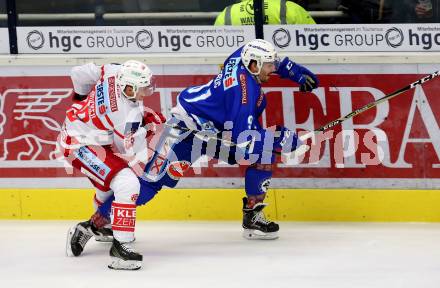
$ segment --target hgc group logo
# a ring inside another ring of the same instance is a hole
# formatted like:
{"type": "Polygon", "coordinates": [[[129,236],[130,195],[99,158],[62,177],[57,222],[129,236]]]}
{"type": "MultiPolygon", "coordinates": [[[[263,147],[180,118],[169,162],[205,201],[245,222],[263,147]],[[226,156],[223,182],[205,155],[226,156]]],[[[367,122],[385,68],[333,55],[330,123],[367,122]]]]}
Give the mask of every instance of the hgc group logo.
{"type": "Polygon", "coordinates": [[[401,46],[404,40],[404,36],[402,30],[398,28],[394,27],[393,27],[389,29],[388,29],[385,34],[385,38],[387,45],[388,45],[393,48],[397,48],[397,47],[401,46]]]}
{"type": "Polygon", "coordinates": [[[34,31],[29,32],[26,38],[27,43],[29,47],[35,50],[42,48],[45,42],[44,36],[43,35],[40,31],[36,30],[32,30],[34,31]]]}
{"type": "Polygon", "coordinates": [[[276,30],[275,30],[272,37],[273,42],[277,47],[282,48],[288,47],[291,41],[291,37],[289,31],[283,28],[281,28],[276,30]]]}
{"type": "Polygon", "coordinates": [[[138,31],[135,37],[135,40],[138,47],[144,50],[148,49],[148,48],[152,47],[153,43],[153,37],[152,33],[148,30],[143,29],[143,30],[138,31]]]}

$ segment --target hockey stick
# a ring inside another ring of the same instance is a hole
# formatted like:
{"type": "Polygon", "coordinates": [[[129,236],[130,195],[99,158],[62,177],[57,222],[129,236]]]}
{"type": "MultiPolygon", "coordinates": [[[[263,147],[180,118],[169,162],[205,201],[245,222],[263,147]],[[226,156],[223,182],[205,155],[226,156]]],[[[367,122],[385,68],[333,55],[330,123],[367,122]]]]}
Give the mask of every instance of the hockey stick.
{"type": "MultiPolygon", "coordinates": [[[[308,139],[313,137],[314,135],[324,131],[330,128],[340,124],[346,120],[358,115],[376,106],[418,86],[440,75],[440,71],[436,71],[410,84],[383,97],[360,108],[355,110],[348,114],[330,122],[314,130],[299,137],[299,139],[303,142],[308,139]]],[[[229,140],[225,140],[220,137],[212,135],[207,135],[204,132],[174,125],[165,124],[166,126],[180,130],[185,132],[189,132],[193,134],[204,133],[203,137],[206,137],[217,141],[221,141],[230,146],[245,147],[248,145],[248,142],[237,144],[229,140]]],[[[305,153],[309,150],[310,146],[306,144],[303,144],[295,150],[295,156],[299,156],[305,153]]],[[[276,151],[273,153],[280,155],[283,153],[276,151]]]]}
{"type": "Polygon", "coordinates": [[[389,100],[426,82],[440,75],[440,71],[436,71],[412,83],[405,87],[395,91],[383,97],[360,108],[355,110],[348,114],[330,122],[322,126],[315,130],[303,135],[299,138],[302,142],[310,138],[315,134],[322,132],[330,128],[340,124],[346,120],[358,115],[378,105],[379,104],[389,100]]]}

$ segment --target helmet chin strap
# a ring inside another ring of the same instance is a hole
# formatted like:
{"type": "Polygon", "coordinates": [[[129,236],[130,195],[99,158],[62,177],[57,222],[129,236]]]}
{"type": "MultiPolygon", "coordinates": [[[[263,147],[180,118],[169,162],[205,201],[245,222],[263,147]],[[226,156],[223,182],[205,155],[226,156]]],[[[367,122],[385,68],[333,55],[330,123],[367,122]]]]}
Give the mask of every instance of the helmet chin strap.
{"type": "Polygon", "coordinates": [[[260,81],[259,75],[261,71],[261,66],[258,71],[259,72],[252,72],[249,67],[247,67],[245,66],[247,71],[250,73],[257,82],[257,83],[261,84],[261,79],[260,81]]]}
{"type": "Polygon", "coordinates": [[[260,74],[261,70],[261,68],[256,72],[250,72],[252,75],[257,76],[260,74]]]}
{"type": "Polygon", "coordinates": [[[244,65],[248,71],[248,72],[254,76],[258,76],[260,74],[262,67],[263,66],[259,67],[258,66],[258,64],[256,64],[258,68],[258,70],[257,72],[252,72],[250,68],[248,67],[245,66],[247,65],[244,65]]]}

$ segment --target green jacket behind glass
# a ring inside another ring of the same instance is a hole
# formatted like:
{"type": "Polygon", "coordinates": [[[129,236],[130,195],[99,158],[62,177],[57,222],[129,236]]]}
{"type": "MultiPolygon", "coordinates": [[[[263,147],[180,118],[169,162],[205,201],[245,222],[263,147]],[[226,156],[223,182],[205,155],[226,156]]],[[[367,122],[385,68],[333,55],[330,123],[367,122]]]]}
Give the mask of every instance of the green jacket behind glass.
{"type": "MultiPolygon", "coordinates": [[[[264,0],[264,14],[265,24],[317,24],[306,10],[299,5],[293,2],[284,0],[264,0]]],[[[226,7],[217,17],[214,25],[254,25],[253,0],[242,0],[241,2],[226,7]]]]}

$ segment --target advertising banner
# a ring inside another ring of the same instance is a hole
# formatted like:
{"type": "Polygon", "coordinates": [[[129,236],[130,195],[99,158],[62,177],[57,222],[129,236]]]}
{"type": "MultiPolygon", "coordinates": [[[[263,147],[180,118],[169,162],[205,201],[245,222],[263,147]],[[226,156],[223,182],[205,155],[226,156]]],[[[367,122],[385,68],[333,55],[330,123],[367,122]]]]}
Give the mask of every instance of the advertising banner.
{"type": "MultiPolygon", "coordinates": [[[[305,179],[346,179],[390,179],[440,179],[440,98],[438,94],[440,83],[437,78],[397,97],[336,126],[317,138],[312,147],[313,153],[307,153],[301,163],[295,165],[279,162],[275,165],[274,178],[305,179]]],[[[71,100],[73,90],[68,76],[22,76],[15,75],[0,77],[0,178],[17,177],[25,178],[52,177],[67,177],[68,173],[62,163],[56,160],[55,142],[71,100]]],[[[360,73],[346,74],[351,70],[348,64],[330,74],[320,74],[320,87],[311,93],[302,93],[294,83],[277,77],[264,87],[267,98],[267,107],[262,119],[263,126],[284,125],[299,132],[310,131],[401,88],[425,75],[413,73],[404,74],[360,73]]],[[[154,96],[146,99],[145,105],[167,114],[171,106],[175,105],[177,96],[185,87],[203,84],[211,80],[215,72],[207,74],[191,75],[162,74],[157,76],[157,88],[154,96]]],[[[244,167],[232,167],[216,161],[212,161],[199,169],[186,171],[185,177],[206,177],[229,178],[243,175],[244,167]]],[[[170,71],[179,71],[178,67],[174,69],[168,67],[170,71]]],[[[43,67],[40,75],[45,75],[43,67]]],[[[75,172],[75,176],[83,176],[75,172]]]]}
{"type": "Polygon", "coordinates": [[[311,25],[264,25],[264,32],[265,38],[283,51],[290,52],[321,52],[325,51],[332,52],[371,52],[375,51],[392,52],[415,51],[440,51],[440,23],[424,24],[413,23],[415,24],[355,24],[311,25]]]}
{"type": "Polygon", "coordinates": [[[9,54],[10,52],[9,41],[9,37],[8,28],[0,28],[0,54],[9,54]]]}
{"type": "Polygon", "coordinates": [[[74,27],[17,27],[17,37],[19,53],[47,54],[84,53],[146,53],[155,52],[159,53],[172,52],[204,53],[229,52],[240,47],[254,38],[255,32],[252,26],[233,27],[229,26],[220,27],[208,26],[94,26],[76,26],[74,27]]]}

